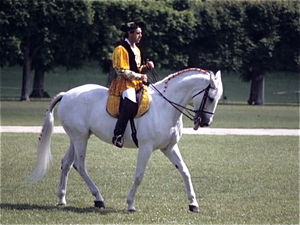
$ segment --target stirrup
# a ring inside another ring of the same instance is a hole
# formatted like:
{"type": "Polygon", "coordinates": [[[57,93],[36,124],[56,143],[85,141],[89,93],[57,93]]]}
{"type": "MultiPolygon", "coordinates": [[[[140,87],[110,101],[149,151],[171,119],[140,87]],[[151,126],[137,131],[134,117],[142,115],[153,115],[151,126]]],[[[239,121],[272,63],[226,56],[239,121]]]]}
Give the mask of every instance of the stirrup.
{"type": "Polygon", "coordinates": [[[122,135],[117,135],[119,136],[114,136],[112,139],[112,143],[116,146],[120,148],[124,147],[123,146],[122,137],[122,135]]]}

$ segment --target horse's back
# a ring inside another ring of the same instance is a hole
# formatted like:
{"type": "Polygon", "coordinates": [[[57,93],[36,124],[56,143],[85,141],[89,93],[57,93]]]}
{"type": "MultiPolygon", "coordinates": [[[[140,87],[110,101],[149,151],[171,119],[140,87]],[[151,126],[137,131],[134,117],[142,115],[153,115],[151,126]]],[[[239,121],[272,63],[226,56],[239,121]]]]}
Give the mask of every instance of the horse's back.
{"type": "MultiPolygon", "coordinates": [[[[96,100],[98,101],[102,101],[107,100],[108,94],[108,88],[105,87],[100,85],[92,84],[88,84],[84,85],[73,88],[66,92],[61,102],[60,107],[61,108],[66,104],[72,104],[77,111],[80,106],[87,106],[88,104],[92,104],[96,102],[96,100]]],[[[70,108],[70,105],[67,107],[70,108]]]]}
{"type": "Polygon", "coordinates": [[[108,115],[106,111],[106,106],[108,95],[108,88],[99,85],[91,84],[87,84],[72,89],[65,93],[61,102],[58,108],[58,116],[65,130],[80,130],[83,132],[88,132],[91,128],[92,124],[98,123],[94,120],[98,117],[102,118],[108,115]]]}
{"type": "Polygon", "coordinates": [[[94,84],[86,84],[81,86],[75,87],[66,92],[66,93],[65,97],[66,95],[69,99],[70,97],[72,98],[79,97],[77,96],[82,95],[81,97],[88,97],[89,95],[102,94],[102,93],[104,94],[108,92],[108,88],[105,87],[100,85],[94,84]]]}

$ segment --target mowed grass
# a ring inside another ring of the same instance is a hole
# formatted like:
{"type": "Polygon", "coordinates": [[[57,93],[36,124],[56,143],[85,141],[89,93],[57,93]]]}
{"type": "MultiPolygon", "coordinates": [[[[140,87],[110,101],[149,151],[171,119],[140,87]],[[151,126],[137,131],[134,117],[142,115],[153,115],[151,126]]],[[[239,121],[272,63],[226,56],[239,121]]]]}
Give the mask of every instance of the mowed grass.
{"type": "MultiPolygon", "coordinates": [[[[87,154],[87,167],[90,175],[100,189],[105,201],[106,209],[98,209],[92,206],[94,199],[85,183],[73,168],[70,172],[67,197],[68,206],[64,208],[57,208],[58,199],[56,195],[60,177],[60,162],[68,147],[69,140],[66,134],[54,134],[52,140],[53,164],[46,176],[32,187],[28,187],[25,180],[35,167],[36,159],[36,146],[38,139],[38,134],[1,133],[1,224],[222,224],[299,224],[299,137],[235,136],[212,136],[184,135],[179,144],[184,159],[191,172],[194,187],[201,210],[200,214],[189,213],[188,202],[184,183],[179,173],[163,154],[159,151],[154,152],[148,165],[144,179],[136,195],[135,202],[138,211],[134,213],[127,213],[126,198],[132,186],[136,165],[137,149],[119,149],[103,142],[92,136],[89,142],[87,154]]],[[[298,77],[281,74],[266,77],[266,106],[247,106],[246,102],[249,96],[249,84],[240,82],[237,76],[223,73],[224,96],[228,99],[222,99],[217,109],[212,127],[221,128],[278,128],[299,129],[299,81],[298,77]]],[[[39,126],[43,124],[44,115],[50,103],[50,99],[41,101],[22,102],[16,101],[1,101],[1,126],[39,126]]],[[[56,69],[55,73],[46,74],[45,89],[52,96],[60,92],[85,83],[93,83],[106,84],[107,75],[103,75],[96,63],[91,63],[86,67],[77,71],[66,72],[63,68],[56,69]]],[[[21,92],[21,68],[14,67],[1,70],[1,99],[10,98],[18,99],[21,92]]],[[[192,127],[193,123],[184,117],[184,127],[192,127]]],[[[163,77],[169,72],[158,70],[159,74],[163,77]]],[[[61,125],[55,113],[55,126],[61,125]]]]}
{"type": "MultiPolygon", "coordinates": [[[[89,83],[98,84],[106,86],[107,84],[108,74],[101,71],[98,62],[94,61],[85,63],[85,66],[80,69],[67,71],[67,69],[63,67],[58,67],[45,75],[44,89],[53,97],[59,92],[66,91],[74,87],[89,83]]],[[[282,72],[278,72],[265,75],[265,104],[288,104],[299,105],[300,100],[300,81],[298,73],[282,72]]],[[[229,73],[222,71],[222,78],[224,90],[224,98],[221,103],[234,103],[238,102],[242,104],[246,104],[250,94],[250,83],[242,82],[239,74],[229,73]]],[[[8,67],[0,69],[1,76],[0,83],[0,100],[11,99],[19,100],[21,95],[22,79],[22,67],[18,66],[8,67]]],[[[172,73],[177,72],[173,70],[163,70],[156,67],[156,70],[160,77],[163,78],[172,73]]],[[[31,74],[31,89],[34,79],[34,71],[31,74]]],[[[206,70],[210,68],[202,68],[206,70]]]]}
{"type": "Polygon", "coordinates": [[[188,211],[188,203],[185,187],[182,178],[177,170],[160,151],[155,151],[151,157],[142,183],[136,195],[135,201],[138,212],[134,213],[127,213],[126,198],[131,188],[136,167],[137,150],[129,149],[120,149],[104,143],[92,136],[89,142],[87,154],[87,168],[91,177],[99,188],[105,200],[106,208],[101,210],[93,207],[94,198],[85,183],[74,169],[70,171],[67,196],[68,206],[64,208],[56,208],[58,200],[56,195],[60,176],[60,161],[68,147],[68,137],[64,134],[54,134],[52,140],[53,165],[44,178],[32,187],[26,185],[25,180],[35,166],[36,154],[36,145],[39,134],[24,134],[2,133],[1,142],[1,224],[178,224],[230,224],[299,224],[299,162],[298,137],[211,136],[185,135],[179,143],[182,155],[190,171],[201,211],[198,215],[188,211]]]}
{"type": "MultiPolygon", "coordinates": [[[[225,128],[282,128],[299,129],[300,126],[299,121],[299,106],[259,106],[237,105],[218,104],[212,127],[225,128]]],[[[50,100],[46,101],[34,101],[30,102],[8,101],[1,101],[1,126],[42,126],[45,113],[49,106],[50,100]]],[[[193,122],[185,117],[183,117],[185,127],[193,127],[193,122]]],[[[55,126],[61,126],[60,122],[57,117],[56,108],[55,110],[55,126]]]]}

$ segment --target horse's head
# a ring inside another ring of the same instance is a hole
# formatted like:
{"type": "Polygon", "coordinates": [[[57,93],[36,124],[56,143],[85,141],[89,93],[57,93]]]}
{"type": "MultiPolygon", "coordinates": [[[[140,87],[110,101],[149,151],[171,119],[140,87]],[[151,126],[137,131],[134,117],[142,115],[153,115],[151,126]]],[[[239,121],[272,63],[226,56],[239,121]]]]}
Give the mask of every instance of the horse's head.
{"type": "Polygon", "coordinates": [[[213,120],[213,118],[218,102],[221,97],[223,93],[223,87],[221,77],[221,71],[218,71],[215,76],[212,72],[210,72],[210,76],[209,85],[203,90],[202,90],[193,96],[194,109],[196,113],[194,117],[194,130],[196,130],[200,127],[205,127],[210,126],[213,120]]]}

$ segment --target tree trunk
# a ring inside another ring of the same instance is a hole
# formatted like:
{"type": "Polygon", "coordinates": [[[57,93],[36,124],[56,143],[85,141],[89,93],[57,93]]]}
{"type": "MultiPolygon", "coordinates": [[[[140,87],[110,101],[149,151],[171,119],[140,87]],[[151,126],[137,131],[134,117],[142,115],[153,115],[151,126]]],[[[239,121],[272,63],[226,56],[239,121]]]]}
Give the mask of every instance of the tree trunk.
{"type": "Polygon", "coordinates": [[[265,78],[263,74],[262,74],[258,76],[253,76],[251,83],[250,94],[249,101],[248,99],[248,104],[251,105],[254,103],[256,105],[264,105],[264,78],[265,78]]]}
{"type": "Polygon", "coordinates": [[[25,48],[24,46],[24,57],[23,72],[22,85],[22,89],[20,101],[29,101],[30,83],[31,64],[31,60],[29,55],[30,49],[30,45],[29,42],[25,48]]]}
{"type": "Polygon", "coordinates": [[[45,74],[44,70],[36,68],[35,71],[34,82],[33,86],[33,90],[30,96],[30,98],[50,98],[49,94],[45,91],[44,90],[44,78],[45,74]]]}
{"type": "Polygon", "coordinates": [[[112,82],[117,76],[115,69],[113,67],[112,60],[110,63],[110,69],[108,78],[107,83],[107,87],[109,88],[112,82]]]}

